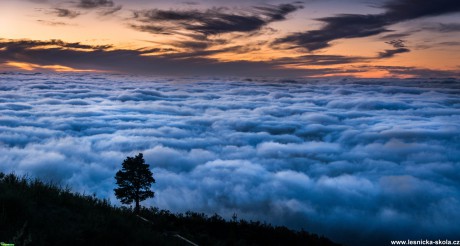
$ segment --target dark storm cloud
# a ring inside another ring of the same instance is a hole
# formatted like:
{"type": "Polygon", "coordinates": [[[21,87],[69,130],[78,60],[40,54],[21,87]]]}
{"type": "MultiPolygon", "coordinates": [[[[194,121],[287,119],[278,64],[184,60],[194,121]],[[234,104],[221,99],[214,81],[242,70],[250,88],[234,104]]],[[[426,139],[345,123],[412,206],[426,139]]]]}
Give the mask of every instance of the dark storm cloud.
{"type": "Polygon", "coordinates": [[[384,42],[386,43],[393,46],[395,48],[404,48],[406,47],[405,42],[405,40],[397,39],[395,39],[390,41],[384,42]]]}
{"type": "Polygon", "coordinates": [[[63,17],[74,18],[81,15],[85,14],[93,10],[99,10],[98,14],[102,16],[106,16],[111,15],[119,11],[123,8],[122,5],[115,5],[114,1],[108,0],[81,0],[77,2],[65,2],[59,4],[55,2],[45,1],[36,1],[41,3],[45,3],[51,6],[52,10],[51,12],[59,17],[63,17]]]}
{"type": "Polygon", "coordinates": [[[279,39],[274,42],[274,45],[285,44],[292,44],[291,48],[302,47],[312,51],[324,48],[329,47],[331,41],[342,38],[351,38],[366,37],[390,31],[384,27],[387,25],[386,20],[380,15],[369,15],[347,14],[331,17],[319,18],[318,20],[325,23],[325,25],[322,29],[309,31],[302,33],[295,33],[279,39]]]}
{"type": "Polygon", "coordinates": [[[82,14],[77,11],[76,11],[64,8],[54,8],[54,13],[59,17],[75,18],[76,17],[82,14]]]}
{"type": "Polygon", "coordinates": [[[378,58],[389,58],[393,57],[397,54],[410,52],[410,49],[404,48],[399,48],[395,49],[387,50],[378,53],[378,58]]]}
{"type": "Polygon", "coordinates": [[[356,69],[362,68],[363,70],[372,69],[376,69],[386,71],[391,74],[408,76],[420,78],[445,78],[460,77],[460,72],[457,70],[438,70],[419,68],[415,67],[397,66],[360,66],[356,69]]]}
{"type": "Polygon", "coordinates": [[[175,41],[174,46],[188,49],[195,50],[203,50],[211,46],[209,42],[199,41],[179,41],[181,42],[176,42],[175,41]]]}
{"type": "Polygon", "coordinates": [[[432,27],[424,28],[427,30],[439,32],[444,33],[456,32],[460,32],[460,24],[458,23],[439,23],[439,24],[431,26],[432,27]]]}
{"type": "Polygon", "coordinates": [[[114,6],[114,2],[110,0],[80,0],[80,1],[77,6],[81,8],[92,9],[92,8],[107,7],[112,7],[114,6]]]}
{"type": "MultiPolygon", "coordinates": [[[[5,49],[5,55],[4,59],[6,60],[8,56],[14,55],[15,52],[23,52],[29,50],[33,48],[41,47],[46,50],[45,46],[56,46],[60,48],[54,48],[56,49],[70,48],[79,49],[103,50],[113,47],[110,45],[89,45],[78,43],[80,42],[72,43],[64,42],[60,40],[39,41],[33,40],[11,40],[9,41],[0,42],[0,47],[5,49]]],[[[0,41],[4,41],[1,38],[0,41]]]]}
{"type": "Polygon", "coordinates": [[[379,52],[378,57],[379,58],[389,58],[393,57],[397,54],[410,52],[410,49],[407,48],[405,44],[405,41],[400,39],[397,39],[393,40],[384,42],[394,47],[395,49],[386,50],[382,52],[379,52]]]}
{"type": "Polygon", "coordinates": [[[148,25],[137,25],[131,24],[130,27],[139,31],[152,33],[156,34],[160,34],[169,35],[173,34],[171,28],[162,26],[148,25]]]}
{"type": "Polygon", "coordinates": [[[157,9],[134,11],[134,19],[145,24],[139,25],[133,25],[136,29],[144,31],[152,31],[157,34],[159,29],[162,34],[165,30],[162,25],[170,26],[171,31],[183,30],[183,29],[205,35],[214,35],[232,32],[251,32],[256,31],[272,22],[284,20],[288,14],[297,10],[302,7],[291,4],[282,4],[275,6],[271,6],[255,7],[250,10],[237,10],[225,8],[214,8],[206,10],[165,10],[157,9]]]}
{"type": "Polygon", "coordinates": [[[416,1],[412,0],[392,0],[383,4],[383,8],[387,11],[384,14],[385,18],[392,23],[424,17],[434,16],[459,12],[460,10],[460,2],[455,0],[441,0],[437,1],[423,0],[416,1]]]}
{"type": "Polygon", "coordinates": [[[366,37],[389,32],[388,26],[404,21],[420,18],[440,15],[458,12],[460,11],[460,2],[456,0],[446,0],[438,1],[424,0],[420,1],[406,0],[392,0],[380,6],[386,11],[381,14],[364,15],[360,14],[343,14],[335,16],[316,19],[325,24],[321,29],[295,33],[279,39],[274,42],[274,46],[285,44],[290,48],[300,47],[312,51],[329,47],[331,41],[343,38],[351,38],[366,37]]]}
{"type": "MultiPolygon", "coordinates": [[[[325,73],[330,73],[339,72],[339,70],[333,69],[305,69],[301,70],[278,67],[279,63],[275,62],[253,62],[247,61],[219,62],[218,60],[207,58],[202,58],[201,56],[214,54],[227,51],[233,51],[244,48],[238,46],[216,51],[198,51],[191,53],[180,53],[150,56],[144,56],[147,54],[174,51],[170,49],[145,49],[133,50],[113,49],[111,45],[99,46],[94,46],[77,43],[66,43],[58,40],[46,41],[17,40],[0,42],[0,62],[14,61],[31,63],[41,65],[54,65],[58,64],[78,69],[91,69],[132,73],[148,74],[197,75],[209,74],[214,75],[231,75],[282,76],[288,74],[291,76],[319,76],[325,73]],[[85,51],[77,50],[79,49],[85,49],[85,51]],[[176,67],[181,67],[180,71],[176,67]]],[[[190,46],[191,44],[184,44],[190,46]]]]}
{"type": "Polygon", "coordinates": [[[414,76],[422,78],[422,77],[429,78],[443,78],[454,77],[458,77],[460,76],[460,72],[459,71],[440,70],[427,69],[412,67],[385,67],[384,69],[396,75],[407,75],[414,76]]]}
{"type": "Polygon", "coordinates": [[[284,58],[273,61],[280,65],[317,65],[321,66],[336,65],[353,63],[358,62],[365,62],[371,60],[370,58],[362,57],[347,56],[333,55],[305,55],[300,57],[292,58],[284,58]]]}
{"type": "Polygon", "coordinates": [[[229,219],[235,211],[240,219],[255,219],[320,233],[346,245],[388,245],[389,240],[454,239],[458,235],[460,215],[460,143],[458,139],[460,132],[460,81],[452,79],[435,80],[425,79],[397,80],[388,79],[366,80],[309,80],[283,81],[267,78],[250,82],[239,79],[173,78],[79,74],[3,75],[0,81],[0,171],[31,175],[68,185],[76,191],[96,194],[118,205],[112,191],[115,185],[114,175],[124,158],[142,152],[152,168],[157,182],[154,186],[156,197],[142,203],[179,212],[191,210],[212,214],[217,212],[229,219]]]}
{"type": "Polygon", "coordinates": [[[117,5],[119,6],[116,6],[112,8],[106,9],[108,10],[104,10],[98,13],[102,14],[100,15],[106,16],[111,15],[121,10],[124,7],[121,5],[117,5]]]}
{"type": "Polygon", "coordinates": [[[381,39],[386,40],[390,39],[391,40],[404,38],[411,35],[412,34],[414,33],[412,32],[404,32],[400,33],[392,33],[382,36],[381,39]]]}
{"type": "Polygon", "coordinates": [[[92,9],[100,9],[99,14],[103,16],[106,16],[111,15],[121,10],[123,7],[122,5],[118,5],[116,6],[114,2],[111,0],[80,0],[76,7],[83,9],[91,10],[92,9]]]}

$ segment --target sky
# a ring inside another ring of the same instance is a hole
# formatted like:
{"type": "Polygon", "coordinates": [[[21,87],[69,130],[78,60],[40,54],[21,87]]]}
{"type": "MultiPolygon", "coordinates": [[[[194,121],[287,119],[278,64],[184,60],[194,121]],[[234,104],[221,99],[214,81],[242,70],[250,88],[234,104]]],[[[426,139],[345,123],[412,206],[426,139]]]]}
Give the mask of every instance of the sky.
{"type": "Polygon", "coordinates": [[[157,183],[153,186],[156,196],[142,204],[178,212],[195,211],[210,214],[217,213],[229,219],[236,212],[241,219],[258,220],[321,234],[347,246],[388,245],[389,240],[456,239],[460,230],[460,81],[460,0],[307,0],[303,1],[221,0],[182,1],[112,0],[0,0],[0,171],[28,175],[71,187],[73,191],[96,195],[120,206],[113,193],[114,176],[125,158],[142,152],[151,166],[157,183]]]}
{"type": "Polygon", "coordinates": [[[107,0],[0,0],[0,71],[18,71],[95,72],[155,75],[220,75],[298,77],[347,77],[370,78],[395,77],[403,78],[420,77],[460,77],[460,2],[456,0],[387,0],[352,0],[348,1],[330,0],[283,1],[239,0],[230,1],[216,0],[187,1],[107,0]]]}
{"type": "Polygon", "coordinates": [[[211,215],[217,213],[229,220],[235,212],[239,219],[256,220],[320,234],[347,246],[389,245],[389,240],[457,240],[460,227],[460,83],[458,79],[284,79],[197,78],[193,76],[181,78],[84,73],[7,73],[0,76],[0,172],[12,172],[70,187],[73,191],[108,199],[112,204],[121,205],[114,196],[115,174],[126,157],[143,153],[157,181],[152,187],[156,197],[140,203],[144,206],[153,206],[177,212],[195,211],[211,215]]]}

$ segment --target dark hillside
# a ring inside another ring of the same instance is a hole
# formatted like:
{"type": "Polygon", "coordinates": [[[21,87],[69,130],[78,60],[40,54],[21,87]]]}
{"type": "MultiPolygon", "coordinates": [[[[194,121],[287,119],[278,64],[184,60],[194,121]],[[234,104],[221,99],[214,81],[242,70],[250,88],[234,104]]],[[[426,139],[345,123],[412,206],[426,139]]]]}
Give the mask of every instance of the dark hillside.
{"type": "Polygon", "coordinates": [[[146,222],[132,214],[131,210],[110,205],[108,201],[70,192],[70,189],[65,189],[36,180],[20,178],[12,174],[6,175],[0,173],[0,241],[17,245],[127,245],[190,245],[176,236],[179,235],[199,245],[338,245],[325,238],[302,231],[294,231],[284,227],[276,227],[258,222],[236,221],[227,221],[217,215],[212,216],[191,212],[183,214],[174,214],[167,211],[154,208],[140,210],[140,215],[151,222],[146,222]]]}

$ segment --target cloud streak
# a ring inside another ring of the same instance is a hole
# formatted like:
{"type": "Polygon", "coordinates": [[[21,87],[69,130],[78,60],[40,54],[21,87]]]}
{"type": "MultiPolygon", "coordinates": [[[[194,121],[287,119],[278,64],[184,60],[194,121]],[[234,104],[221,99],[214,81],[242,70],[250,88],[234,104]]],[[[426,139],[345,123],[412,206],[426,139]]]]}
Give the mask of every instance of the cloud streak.
{"type": "Polygon", "coordinates": [[[302,7],[291,4],[281,4],[276,6],[271,5],[255,7],[250,10],[234,10],[222,7],[220,8],[213,8],[205,10],[165,10],[157,9],[134,11],[134,19],[144,24],[139,25],[132,25],[132,27],[142,31],[148,31],[154,33],[164,34],[165,32],[172,33],[183,30],[190,31],[204,36],[215,35],[233,32],[253,32],[273,22],[285,20],[287,15],[302,7]],[[164,26],[167,26],[168,32],[164,26]]]}
{"type": "Polygon", "coordinates": [[[386,50],[382,52],[379,52],[378,57],[381,58],[389,58],[393,57],[397,54],[410,52],[410,50],[406,48],[398,48],[396,49],[386,50]]]}
{"type": "MultiPolygon", "coordinates": [[[[75,18],[81,15],[83,15],[93,10],[101,10],[97,13],[102,16],[106,16],[111,15],[121,10],[124,7],[121,5],[115,5],[114,1],[108,0],[79,0],[78,2],[60,3],[50,2],[46,0],[33,0],[32,2],[50,5],[52,8],[51,12],[58,16],[58,17],[75,18]]],[[[53,21],[47,21],[51,23],[53,21]]]]}
{"type": "Polygon", "coordinates": [[[329,47],[331,42],[338,39],[367,37],[392,31],[388,27],[394,24],[405,21],[421,18],[453,13],[460,11],[460,3],[455,0],[430,1],[430,0],[415,1],[409,0],[393,0],[387,2],[380,7],[385,11],[381,14],[370,14],[366,15],[360,14],[344,14],[316,19],[325,24],[321,29],[294,33],[278,39],[273,43],[275,47],[278,45],[288,45],[288,48],[304,48],[309,51],[313,51],[329,47]]]}
{"type": "Polygon", "coordinates": [[[280,81],[273,79],[246,81],[238,79],[174,78],[122,76],[91,74],[33,75],[3,74],[0,79],[0,170],[32,175],[70,185],[75,190],[110,198],[113,203],[114,174],[125,157],[142,152],[153,170],[157,183],[154,187],[157,197],[144,203],[176,211],[196,210],[211,214],[217,212],[229,218],[235,211],[240,218],[264,220],[316,232],[348,245],[387,245],[389,240],[454,238],[459,231],[460,179],[459,173],[460,95],[459,81],[454,79],[434,80],[314,80],[280,81]]]}
{"type": "Polygon", "coordinates": [[[410,49],[407,48],[405,44],[405,41],[400,39],[395,39],[397,40],[392,40],[384,43],[386,43],[391,45],[396,49],[386,50],[382,52],[379,52],[378,57],[379,58],[389,58],[393,57],[397,54],[410,52],[410,49]]]}
{"type": "Polygon", "coordinates": [[[54,8],[54,13],[59,17],[73,18],[77,17],[82,14],[81,13],[77,11],[72,10],[64,8],[54,8]]]}
{"type": "Polygon", "coordinates": [[[78,8],[88,10],[96,9],[100,9],[101,10],[99,13],[100,15],[105,16],[111,15],[121,10],[124,7],[121,5],[115,5],[115,3],[111,0],[80,0],[80,2],[75,6],[78,8]]]}
{"type": "Polygon", "coordinates": [[[425,30],[433,31],[443,33],[445,33],[460,32],[460,24],[456,23],[437,23],[437,24],[426,27],[425,30]]]}
{"type": "Polygon", "coordinates": [[[114,2],[110,0],[80,0],[80,1],[77,6],[81,8],[90,9],[102,7],[112,7],[114,6],[114,2]]]}

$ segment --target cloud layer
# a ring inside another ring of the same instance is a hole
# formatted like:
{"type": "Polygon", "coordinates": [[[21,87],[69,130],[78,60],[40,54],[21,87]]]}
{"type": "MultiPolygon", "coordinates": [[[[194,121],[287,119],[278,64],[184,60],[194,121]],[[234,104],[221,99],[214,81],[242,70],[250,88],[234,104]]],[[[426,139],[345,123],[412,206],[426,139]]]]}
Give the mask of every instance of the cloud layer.
{"type": "Polygon", "coordinates": [[[115,184],[114,175],[125,157],[143,152],[147,162],[151,164],[157,182],[154,187],[157,197],[144,203],[179,212],[190,210],[221,214],[229,218],[235,211],[240,218],[263,220],[320,233],[347,245],[388,245],[390,239],[453,238],[459,230],[460,176],[460,82],[455,80],[347,80],[292,81],[188,78],[181,79],[99,75],[36,75],[2,74],[0,80],[0,171],[36,176],[71,186],[74,190],[107,198],[116,203],[112,190],[115,184]]]}

